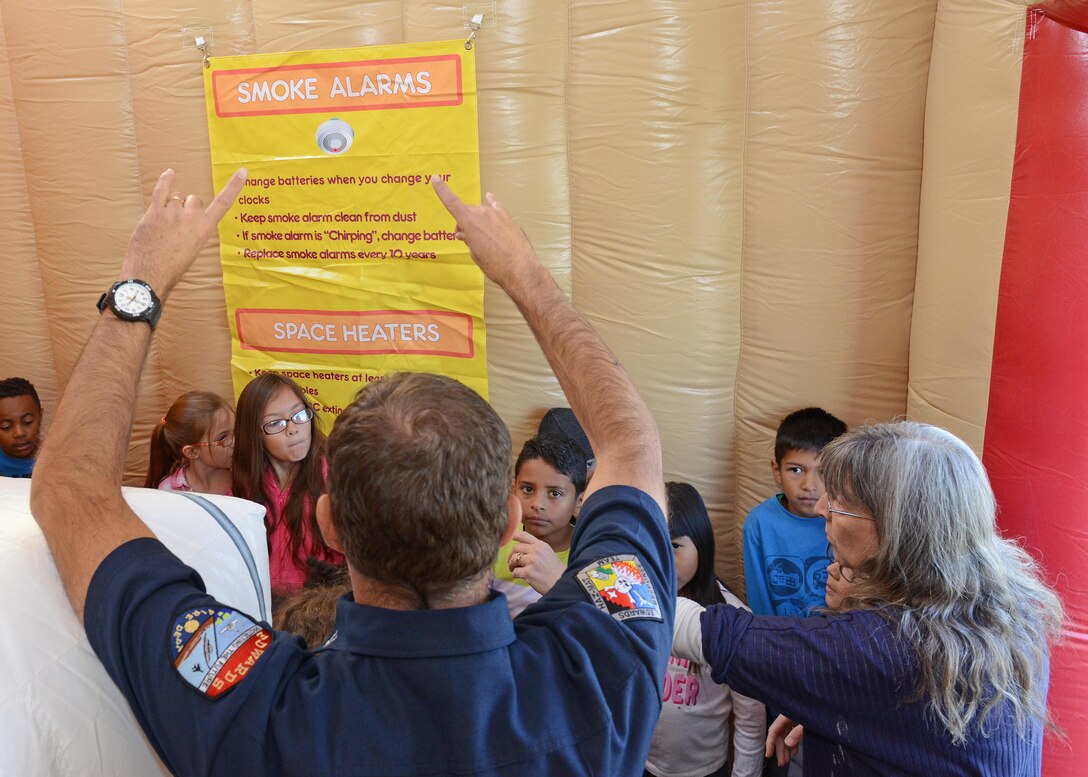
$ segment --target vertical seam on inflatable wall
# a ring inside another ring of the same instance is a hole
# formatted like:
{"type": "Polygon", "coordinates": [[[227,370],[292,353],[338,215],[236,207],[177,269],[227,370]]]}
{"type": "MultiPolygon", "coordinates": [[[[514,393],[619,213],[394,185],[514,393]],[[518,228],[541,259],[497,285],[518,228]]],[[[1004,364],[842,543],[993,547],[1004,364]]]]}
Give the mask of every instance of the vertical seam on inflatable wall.
{"type": "Polygon", "coordinates": [[[989,372],[985,395],[986,405],[981,414],[982,433],[977,452],[981,459],[985,454],[987,429],[989,422],[990,402],[993,390],[993,361],[997,343],[997,323],[1000,305],[1001,283],[1012,205],[1012,192],[1016,169],[1016,152],[1020,134],[1020,114],[1023,97],[1023,72],[1027,38],[1027,27],[1033,23],[1034,7],[1030,1],[1023,4],[1022,10],[1023,16],[1020,24],[1014,25],[1013,48],[1014,54],[1019,48],[1019,79],[1016,92],[1016,119],[1009,146],[1002,158],[1012,160],[1008,170],[1008,181],[1004,191],[1006,195],[1004,228],[997,263],[999,270],[996,291],[998,299],[994,306],[992,323],[993,329],[989,344],[989,372]]]}
{"type": "Polygon", "coordinates": [[[923,205],[926,148],[925,139],[928,109],[929,85],[932,72],[934,43],[939,5],[939,0],[934,6],[931,29],[929,34],[930,44],[930,57],[927,64],[926,89],[923,99],[921,143],[922,147],[919,162],[918,194],[915,223],[915,273],[911,288],[912,295],[910,317],[907,329],[906,377],[904,382],[903,409],[903,417],[906,418],[909,409],[911,392],[911,364],[913,356],[912,338],[917,296],[921,234],[921,221],[923,205]]]}
{"type": "MultiPolygon", "coordinates": [[[[999,270],[996,292],[998,298],[994,308],[992,337],[989,342],[989,374],[987,380],[986,405],[982,413],[982,433],[977,452],[980,458],[985,459],[987,430],[990,424],[990,405],[994,390],[993,382],[994,376],[993,362],[998,340],[998,320],[1001,304],[1002,279],[1005,269],[1005,253],[1008,249],[1009,225],[1012,214],[1012,192],[1016,170],[1016,156],[1017,146],[1020,136],[1020,122],[1023,100],[1023,72],[1028,34],[1028,27],[1034,24],[1035,9],[1042,4],[1024,6],[1024,18],[1017,28],[1014,45],[1019,44],[1020,81],[1017,90],[1017,101],[1016,122],[1008,155],[1002,158],[1012,158],[1012,163],[1009,167],[1009,177],[1006,189],[1005,221],[998,264],[999,270]]],[[[1040,7],[1039,12],[1044,13],[1040,7]]]]}
{"type": "MultiPolygon", "coordinates": [[[[743,37],[744,53],[744,93],[741,138],[741,161],[740,188],[741,216],[739,220],[741,233],[739,241],[737,305],[736,315],[738,336],[737,361],[735,365],[732,396],[733,432],[732,450],[733,454],[733,523],[742,539],[743,519],[739,508],[740,492],[737,462],[740,458],[737,430],[739,426],[738,407],[737,399],[740,374],[745,350],[745,335],[743,314],[744,302],[744,286],[748,205],[745,195],[747,184],[747,150],[751,80],[750,45],[750,0],[744,6],[744,33],[743,37]]],[[[747,600],[746,582],[743,573],[743,556],[734,548],[735,561],[739,560],[741,572],[739,579],[741,583],[745,600],[747,600]]]]}
{"type": "MultiPolygon", "coordinates": [[[[31,194],[27,172],[27,163],[20,116],[16,106],[18,101],[15,92],[15,83],[11,76],[11,46],[6,34],[7,26],[0,22],[0,27],[4,32],[4,47],[8,54],[9,87],[12,97],[12,106],[14,114],[14,123],[20,158],[22,161],[23,183],[26,199],[26,208],[30,223],[33,240],[34,264],[37,271],[37,278],[40,294],[44,307],[49,308],[45,303],[47,289],[43,280],[39,258],[38,223],[31,205],[31,194]]],[[[58,385],[59,379],[53,345],[57,339],[53,330],[57,325],[53,317],[45,315],[45,329],[48,334],[50,346],[48,357],[48,365],[51,372],[51,381],[57,390],[54,407],[59,403],[62,392],[58,385]]],[[[3,8],[0,4],[0,18],[2,18],[3,8]]]]}
{"type": "MultiPolygon", "coordinates": [[[[926,142],[926,132],[929,127],[930,106],[929,97],[929,86],[933,84],[934,52],[936,48],[936,27],[949,25],[945,18],[949,13],[946,0],[939,0],[934,18],[934,30],[931,40],[930,70],[927,79],[927,90],[923,131],[923,149],[922,170],[923,190],[920,199],[920,211],[918,223],[919,255],[916,264],[914,295],[911,312],[911,338],[908,344],[907,365],[907,401],[906,412],[917,420],[926,420],[939,425],[947,425],[949,417],[972,429],[978,428],[981,433],[977,441],[968,441],[972,448],[981,456],[985,448],[986,424],[994,347],[993,336],[986,346],[989,355],[984,359],[979,359],[979,369],[987,370],[986,391],[981,393],[982,408],[977,422],[969,419],[969,413],[955,413],[933,401],[931,393],[925,391],[925,385],[920,389],[915,387],[912,368],[916,354],[913,337],[916,317],[920,322],[927,318],[917,312],[918,296],[918,277],[923,265],[920,252],[922,233],[921,212],[932,214],[941,203],[927,207],[924,202],[927,189],[926,178],[930,165],[927,161],[926,142]]],[[[1005,198],[1005,223],[1000,244],[995,253],[980,254],[991,259],[985,266],[995,263],[1000,271],[1007,229],[1008,211],[1014,164],[1009,164],[1007,181],[1003,189],[1005,198]]],[[[1014,53],[1019,50],[1018,62],[1022,80],[1022,67],[1023,30],[1028,21],[1024,16],[1021,21],[1012,25],[1012,34],[1009,40],[1010,50],[1014,53]]],[[[1007,141],[1008,145],[1001,155],[993,154],[996,165],[1003,159],[1014,160],[1017,134],[1015,127],[1007,141]]],[[[1002,9],[1002,13],[1027,13],[1030,0],[1017,0],[1008,11],[1002,9]]],[[[996,304],[993,316],[989,321],[996,334],[996,304]]],[[[980,326],[984,323],[981,316],[974,324],[980,326]]],[[[999,280],[994,289],[995,295],[1000,284],[999,280]]],[[[1018,84],[1015,92],[1019,96],[1020,88],[1018,84]]],[[[966,435],[963,431],[956,431],[962,437],[966,435]]],[[[928,267],[935,261],[930,257],[928,267]]],[[[980,267],[985,263],[978,261],[980,267]]],[[[928,220],[933,220],[931,214],[928,220]]]]}
{"type": "Polygon", "coordinates": [[[573,177],[571,167],[571,155],[570,151],[571,135],[571,128],[569,94],[569,88],[571,81],[572,45],[571,23],[572,13],[572,0],[568,0],[566,4],[566,60],[564,68],[563,99],[564,143],[564,157],[567,179],[567,194],[568,228],[570,236],[568,250],[569,262],[568,271],[570,279],[569,290],[569,298],[574,305],[576,288],[574,267],[575,255],[574,247],[575,243],[575,219],[573,199],[573,177]]]}
{"type": "MultiPolygon", "coordinates": [[[[1000,248],[997,258],[998,274],[998,282],[995,290],[999,301],[1001,292],[1001,276],[1003,269],[1012,203],[1011,197],[1016,168],[1016,151],[1020,133],[1019,129],[1021,104],[1023,97],[1023,71],[1027,32],[1027,27],[1033,23],[1033,8],[1031,2],[1024,2],[1021,8],[1023,15],[1020,24],[1015,25],[1012,41],[1014,54],[1019,48],[1019,81],[1016,92],[1016,119],[1009,146],[1002,158],[1013,160],[1009,166],[1007,184],[1004,190],[1006,198],[1005,207],[1005,220],[1000,248]]],[[[990,402],[993,390],[993,359],[997,344],[997,324],[1000,302],[994,304],[992,324],[993,329],[989,344],[989,358],[985,361],[989,366],[985,396],[986,405],[981,411],[981,435],[976,452],[981,459],[985,454],[987,429],[989,422],[990,402]]]]}
{"type": "MultiPolygon", "coordinates": [[[[124,0],[118,4],[119,18],[119,30],[123,43],[124,67],[129,133],[132,143],[137,191],[141,193],[141,203],[146,207],[149,203],[149,198],[143,194],[144,173],[136,129],[136,119],[132,88],[131,51],[124,0]]],[[[163,374],[164,370],[159,348],[155,347],[155,340],[153,336],[147,359],[153,366],[157,379],[158,393],[156,405],[160,407],[168,407],[168,399],[166,395],[166,382],[163,374]]],[[[137,218],[143,217],[141,212],[137,218]]]]}

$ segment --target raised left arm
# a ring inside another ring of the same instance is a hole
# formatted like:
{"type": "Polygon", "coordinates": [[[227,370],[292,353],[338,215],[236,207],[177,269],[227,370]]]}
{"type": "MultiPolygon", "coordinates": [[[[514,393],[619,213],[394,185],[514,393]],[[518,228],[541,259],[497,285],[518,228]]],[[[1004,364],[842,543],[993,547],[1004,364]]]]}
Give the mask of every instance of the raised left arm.
{"type": "MultiPolygon", "coordinates": [[[[124,457],[132,427],[139,377],[150,345],[151,327],[143,321],[125,321],[109,313],[103,313],[71,375],[57,409],[49,435],[36,462],[31,487],[31,509],[44,534],[71,603],[81,622],[89,583],[99,564],[113,549],[132,539],[154,535],[126,504],[121,491],[124,457]]],[[[151,203],[131,236],[119,277],[146,281],[162,300],[169,294],[233,203],[244,184],[247,171],[239,169],[206,210],[198,197],[172,194],[173,170],[162,173],[152,193],[151,203]]]]}

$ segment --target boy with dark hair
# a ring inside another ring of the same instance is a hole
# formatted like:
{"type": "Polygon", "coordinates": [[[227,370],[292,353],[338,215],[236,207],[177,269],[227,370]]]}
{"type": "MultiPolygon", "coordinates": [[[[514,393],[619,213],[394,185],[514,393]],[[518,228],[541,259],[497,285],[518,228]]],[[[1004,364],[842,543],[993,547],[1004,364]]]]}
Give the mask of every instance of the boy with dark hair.
{"type": "Polygon", "coordinates": [[[828,442],[847,431],[846,423],[819,408],[811,407],[790,413],[781,423],[777,432],[771,471],[781,492],[753,508],[746,519],[743,530],[744,565],[748,605],[758,615],[808,615],[814,608],[824,606],[827,562],[824,519],[816,512],[816,504],[825,492],[819,469],[819,453],[828,442]]]}
{"type": "Polygon", "coordinates": [[[42,405],[33,384],[21,377],[12,377],[0,381],[0,476],[26,478],[31,476],[40,443],[40,428],[42,416],[42,405]]]}
{"type": "MultiPolygon", "coordinates": [[[[491,588],[505,594],[512,617],[517,615],[540,596],[523,577],[515,575],[514,571],[528,564],[530,551],[514,551],[520,537],[527,533],[553,551],[553,566],[560,574],[567,564],[575,520],[587,482],[587,471],[584,451],[572,438],[551,434],[540,434],[525,443],[515,463],[514,492],[522,506],[523,532],[501,547],[493,568],[494,578],[491,588]]],[[[531,543],[531,539],[523,537],[523,541],[531,543]]]]}
{"type": "Polygon", "coordinates": [[[579,422],[570,408],[562,407],[555,407],[548,410],[542,418],[538,427],[538,435],[554,435],[568,438],[578,445],[584,453],[587,471],[587,481],[592,475],[596,461],[591,444],[579,422]]]}

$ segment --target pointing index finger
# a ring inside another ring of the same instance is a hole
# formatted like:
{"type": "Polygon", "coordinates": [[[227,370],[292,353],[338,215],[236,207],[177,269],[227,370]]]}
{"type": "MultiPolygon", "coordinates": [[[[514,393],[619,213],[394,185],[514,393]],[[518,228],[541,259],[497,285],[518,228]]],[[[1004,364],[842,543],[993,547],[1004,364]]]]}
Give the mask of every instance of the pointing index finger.
{"type": "Polygon", "coordinates": [[[206,209],[206,213],[217,222],[221,220],[233,204],[244,185],[248,175],[247,169],[243,167],[238,169],[231,178],[206,209]]]}
{"type": "Polygon", "coordinates": [[[447,210],[460,224],[462,220],[461,217],[467,213],[467,206],[450,188],[439,176],[431,176],[430,182],[436,194],[447,210]]]}

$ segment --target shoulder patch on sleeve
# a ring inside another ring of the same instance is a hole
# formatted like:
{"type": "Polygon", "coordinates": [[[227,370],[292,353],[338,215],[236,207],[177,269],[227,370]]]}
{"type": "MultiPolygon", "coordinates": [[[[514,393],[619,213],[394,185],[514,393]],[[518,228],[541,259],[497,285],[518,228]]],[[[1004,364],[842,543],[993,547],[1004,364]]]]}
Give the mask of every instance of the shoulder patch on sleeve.
{"type": "Polygon", "coordinates": [[[271,633],[242,614],[230,608],[197,608],[183,612],[177,617],[170,633],[170,655],[176,670],[186,682],[199,692],[210,698],[216,698],[233,688],[252,668],[272,642],[271,633]]]}
{"type": "Polygon", "coordinates": [[[621,554],[603,558],[583,568],[576,577],[594,605],[620,621],[643,619],[663,620],[656,593],[640,560],[632,554],[621,554]]]}

